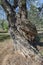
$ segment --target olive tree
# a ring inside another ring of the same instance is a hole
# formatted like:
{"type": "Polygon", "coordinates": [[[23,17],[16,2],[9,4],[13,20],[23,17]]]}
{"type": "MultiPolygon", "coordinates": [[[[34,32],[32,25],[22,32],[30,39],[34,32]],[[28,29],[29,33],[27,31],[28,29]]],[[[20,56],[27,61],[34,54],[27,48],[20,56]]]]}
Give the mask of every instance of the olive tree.
{"type": "MultiPolygon", "coordinates": [[[[18,49],[23,52],[23,54],[27,55],[28,58],[30,54],[30,59],[32,55],[33,57],[34,55],[34,60],[35,58],[34,62],[34,64],[36,60],[37,63],[36,64],[40,63],[39,64],[41,65],[40,61],[41,62],[42,62],[41,58],[42,60],[41,55],[31,44],[33,44],[34,41],[36,36],[37,36],[37,31],[35,26],[28,20],[27,15],[26,1],[27,0],[14,0],[14,3],[12,6],[9,2],[11,0],[7,1],[9,0],[0,0],[1,5],[4,9],[7,16],[7,18],[9,25],[9,30],[12,37],[14,41],[16,51],[17,49],[18,51],[18,49]],[[19,12],[20,13],[16,14],[15,10],[19,5],[19,12]],[[37,60],[37,58],[38,58],[38,59],[37,60]]],[[[33,61],[33,60],[32,59],[32,61],[33,61]]],[[[28,63],[28,65],[29,65],[29,64],[28,63]]],[[[12,1],[13,1],[13,0],[12,0],[12,1]]]]}

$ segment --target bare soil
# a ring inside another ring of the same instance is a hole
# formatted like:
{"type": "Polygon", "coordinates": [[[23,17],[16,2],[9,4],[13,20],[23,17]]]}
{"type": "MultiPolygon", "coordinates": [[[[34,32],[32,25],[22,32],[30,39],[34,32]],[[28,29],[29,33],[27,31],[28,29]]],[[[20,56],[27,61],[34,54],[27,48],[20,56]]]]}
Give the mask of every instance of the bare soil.
{"type": "Polygon", "coordinates": [[[31,60],[30,55],[29,57],[25,57],[25,56],[22,52],[18,51],[15,51],[14,45],[12,39],[7,39],[9,40],[6,40],[2,42],[0,42],[0,65],[40,65],[39,61],[37,64],[36,60],[34,63],[34,58],[33,56],[31,60]]]}

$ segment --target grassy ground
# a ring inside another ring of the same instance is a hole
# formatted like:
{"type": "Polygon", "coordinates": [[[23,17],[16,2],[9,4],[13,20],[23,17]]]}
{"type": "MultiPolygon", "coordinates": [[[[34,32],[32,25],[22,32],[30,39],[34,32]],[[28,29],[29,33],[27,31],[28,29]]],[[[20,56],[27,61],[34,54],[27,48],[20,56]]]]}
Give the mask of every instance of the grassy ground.
{"type": "Polygon", "coordinates": [[[10,34],[8,33],[0,33],[0,41],[2,41],[6,39],[9,39],[10,38],[10,34]]]}

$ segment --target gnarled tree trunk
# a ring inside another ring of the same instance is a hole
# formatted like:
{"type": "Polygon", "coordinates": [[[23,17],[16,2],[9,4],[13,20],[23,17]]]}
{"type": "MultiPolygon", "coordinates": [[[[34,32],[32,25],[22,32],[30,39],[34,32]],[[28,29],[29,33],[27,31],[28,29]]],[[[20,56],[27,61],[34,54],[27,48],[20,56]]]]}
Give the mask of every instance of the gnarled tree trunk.
{"type": "MultiPolygon", "coordinates": [[[[14,10],[14,8],[11,5],[7,0],[2,0],[2,5],[1,6],[3,7],[7,15],[7,20],[8,20],[9,24],[10,25],[9,30],[12,37],[14,41],[15,48],[17,52],[17,50],[20,50],[26,57],[30,57],[31,59],[33,59],[34,56],[34,60],[32,60],[32,63],[31,64],[34,62],[35,65],[39,63],[39,65],[41,65],[42,64],[42,57],[41,57],[41,54],[33,46],[29,44],[28,40],[27,40],[27,37],[26,34],[24,35],[24,32],[22,30],[24,30],[25,31],[25,30],[23,29],[25,25],[26,26],[25,22],[27,22],[28,25],[28,21],[24,21],[24,19],[26,20],[27,19],[27,11],[26,11],[26,0],[24,0],[24,3],[22,2],[23,0],[19,0],[19,2],[18,3],[20,3],[20,5],[18,4],[20,9],[20,21],[19,22],[21,22],[21,23],[17,24],[16,12],[14,10]],[[24,23],[23,25],[22,23],[24,23]],[[26,35],[26,38],[25,38],[26,35]],[[23,18],[24,17],[24,18],[23,18]],[[19,28],[19,29],[18,28],[19,28]],[[22,29],[22,30],[21,30],[22,29]]],[[[33,26],[30,29],[32,29],[32,32],[34,28],[32,28],[33,26]]],[[[28,27],[25,27],[25,29],[27,29],[28,30],[28,27]]],[[[28,63],[28,65],[30,64],[28,63]]],[[[30,25],[31,26],[31,25],[30,25]]],[[[27,31],[26,31],[27,32],[27,31]]],[[[29,32],[28,32],[29,33],[29,32]]]]}

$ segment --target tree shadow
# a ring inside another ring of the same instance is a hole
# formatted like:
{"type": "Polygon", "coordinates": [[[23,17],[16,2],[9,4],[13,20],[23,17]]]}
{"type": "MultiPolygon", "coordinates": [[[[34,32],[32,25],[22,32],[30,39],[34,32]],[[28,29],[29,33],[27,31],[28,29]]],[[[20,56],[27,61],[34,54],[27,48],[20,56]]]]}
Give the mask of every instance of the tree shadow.
{"type": "Polygon", "coordinates": [[[35,47],[38,52],[39,50],[37,47],[38,46],[43,47],[43,42],[40,42],[40,37],[38,36],[37,35],[36,40],[37,41],[31,42],[29,43],[34,47],[34,49],[35,47]]]}

